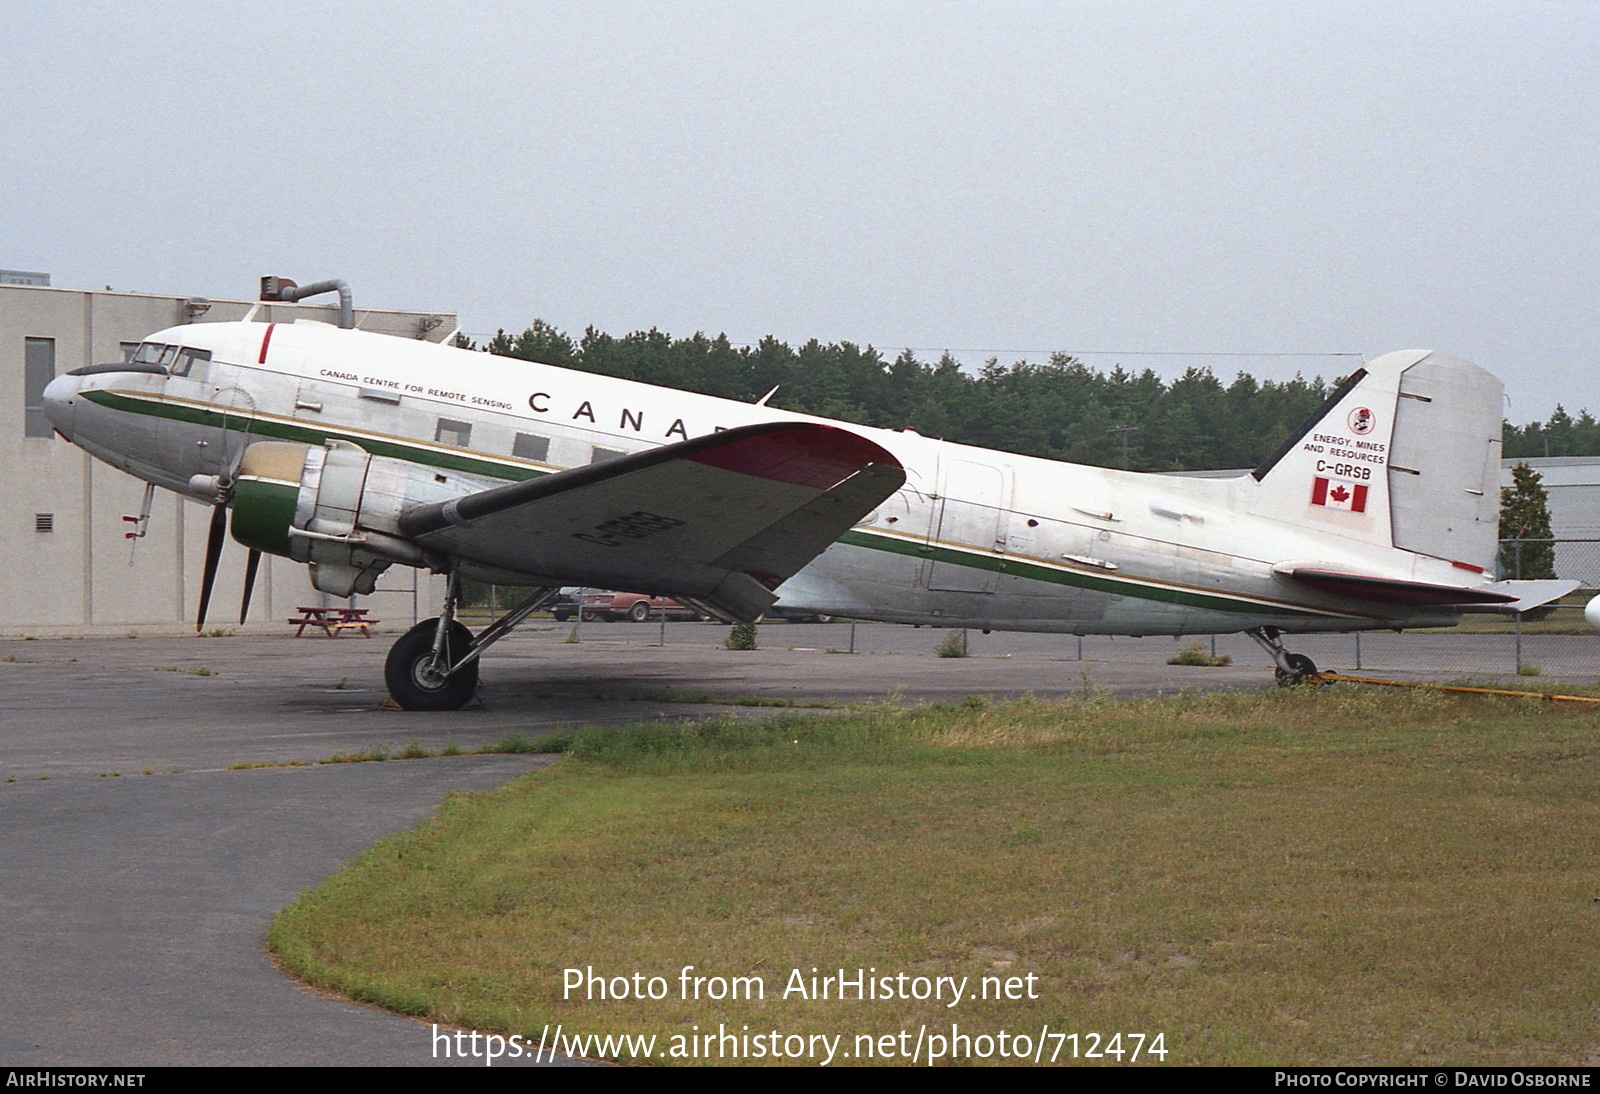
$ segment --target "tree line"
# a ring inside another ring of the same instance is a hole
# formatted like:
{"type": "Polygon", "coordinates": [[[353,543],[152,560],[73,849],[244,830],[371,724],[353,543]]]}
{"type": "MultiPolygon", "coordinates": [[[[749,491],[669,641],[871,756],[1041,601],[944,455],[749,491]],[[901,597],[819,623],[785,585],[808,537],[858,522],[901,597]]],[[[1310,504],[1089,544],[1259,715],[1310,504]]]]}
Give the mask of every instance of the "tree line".
{"type": "MultiPolygon", "coordinates": [[[[1156,472],[1256,467],[1318,409],[1339,377],[1262,381],[1242,372],[1226,384],[1207,368],[1191,368],[1169,383],[1150,370],[1093,369],[1067,354],[1055,354],[1045,363],[989,361],[976,372],[966,371],[949,353],[927,362],[908,349],[890,358],[871,346],[811,340],[795,348],[771,336],[752,346],[733,346],[725,335],[674,338],[656,329],[615,336],[589,327],[578,340],[538,319],[518,335],[501,330],[482,348],[496,354],[747,402],[770,395],[769,405],[837,420],[921,434],[961,443],[1083,464],[1156,472]]],[[[1506,456],[1600,455],[1600,425],[1585,410],[1575,420],[1559,406],[1548,422],[1504,427],[1506,456]]]]}

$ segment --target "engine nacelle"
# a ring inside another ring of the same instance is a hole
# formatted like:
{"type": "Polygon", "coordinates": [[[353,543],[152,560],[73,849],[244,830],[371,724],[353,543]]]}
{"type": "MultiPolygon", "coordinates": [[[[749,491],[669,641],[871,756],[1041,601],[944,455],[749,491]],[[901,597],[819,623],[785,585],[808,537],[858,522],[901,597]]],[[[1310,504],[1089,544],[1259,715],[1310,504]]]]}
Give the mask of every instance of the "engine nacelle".
{"type": "Polygon", "coordinates": [[[1596,596],[1589,601],[1584,610],[1584,617],[1586,621],[1593,629],[1600,631],[1600,596],[1596,596]]]}
{"type": "Polygon", "coordinates": [[[374,457],[355,444],[335,440],[319,446],[292,442],[261,441],[248,446],[239,465],[232,490],[234,538],[246,546],[309,564],[313,586],[336,597],[372,593],[379,574],[394,562],[429,566],[431,559],[418,545],[398,535],[399,514],[418,504],[444,500],[482,489],[485,484],[389,457],[374,457]]]}

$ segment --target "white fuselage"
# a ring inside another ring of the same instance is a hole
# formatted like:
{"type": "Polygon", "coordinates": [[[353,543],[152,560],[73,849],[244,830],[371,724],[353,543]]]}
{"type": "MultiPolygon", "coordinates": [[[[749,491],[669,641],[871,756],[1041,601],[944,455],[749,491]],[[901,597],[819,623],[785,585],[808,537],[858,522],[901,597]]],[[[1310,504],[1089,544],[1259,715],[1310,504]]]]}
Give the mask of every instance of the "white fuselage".
{"type": "MultiPolygon", "coordinates": [[[[832,422],[868,437],[894,454],[907,470],[906,485],[778,590],[782,606],[856,617],[955,626],[1110,634],[1215,633],[1272,625],[1287,631],[1342,630],[1453,622],[1450,610],[1386,608],[1306,589],[1273,572],[1287,560],[1334,564],[1404,580],[1459,581],[1451,563],[1339,533],[1337,523],[1311,524],[1269,511],[1254,479],[1201,479],[1090,468],[950,443],[917,435],[832,422]]],[[[740,425],[820,418],[446,347],[307,324],[221,323],[176,327],[151,336],[148,342],[210,352],[209,361],[194,355],[186,376],[108,369],[58,378],[47,393],[48,412],[61,433],[98,457],[152,483],[202,499],[254,440],[347,441],[373,453],[433,468],[471,490],[542,475],[740,425]]],[[[582,573],[525,575],[529,580],[585,584],[582,573]]]]}

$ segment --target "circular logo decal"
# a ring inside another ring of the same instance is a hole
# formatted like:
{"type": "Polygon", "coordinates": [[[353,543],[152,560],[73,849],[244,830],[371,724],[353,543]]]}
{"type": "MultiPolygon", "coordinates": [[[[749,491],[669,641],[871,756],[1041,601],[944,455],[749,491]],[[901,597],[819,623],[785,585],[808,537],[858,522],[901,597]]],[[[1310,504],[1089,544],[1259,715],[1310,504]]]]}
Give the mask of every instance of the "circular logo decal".
{"type": "Polygon", "coordinates": [[[1351,411],[1348,418],[1349,428],[1354,434],[1363,435],[1370,433],[1375,424],[1375,417],[1370,409],[1362,407],[1351,411]]]}

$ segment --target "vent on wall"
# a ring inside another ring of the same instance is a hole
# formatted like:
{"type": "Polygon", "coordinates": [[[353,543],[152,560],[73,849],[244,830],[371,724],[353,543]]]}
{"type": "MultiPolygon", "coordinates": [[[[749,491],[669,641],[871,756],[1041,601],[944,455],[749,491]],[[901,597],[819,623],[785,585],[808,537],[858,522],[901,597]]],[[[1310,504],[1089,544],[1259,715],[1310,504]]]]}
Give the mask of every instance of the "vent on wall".
{"type": "Polygon", "coordinates": [[[35,513],[35,532],[46,533],[53,532],[53,513],[35,513]]]}

